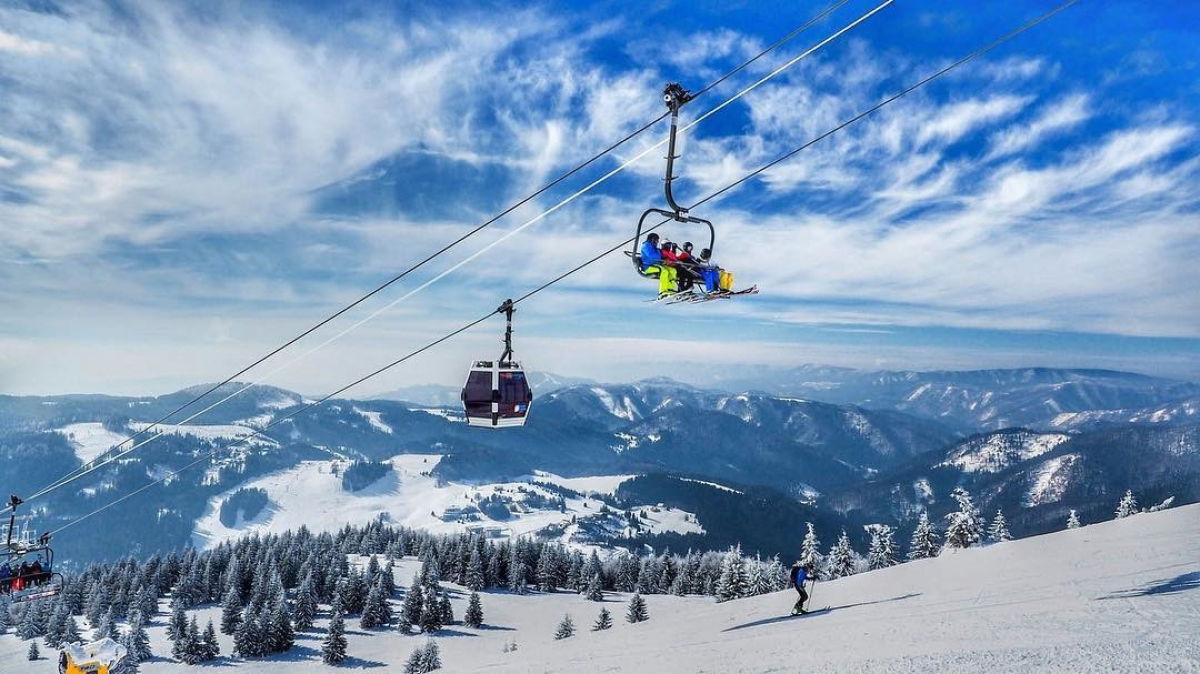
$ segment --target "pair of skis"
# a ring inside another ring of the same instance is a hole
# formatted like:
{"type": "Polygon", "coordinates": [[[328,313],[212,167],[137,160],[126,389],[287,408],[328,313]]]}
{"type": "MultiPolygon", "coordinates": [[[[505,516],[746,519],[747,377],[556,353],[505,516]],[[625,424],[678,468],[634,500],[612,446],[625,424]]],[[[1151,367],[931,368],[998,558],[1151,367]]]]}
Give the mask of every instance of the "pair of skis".
{"type": "MultiPolygon", "coordinates": [[[[806,610],[802,607],[798,611],[794,608],[791,614],[792,617],[811,615],[823,613],[829,611],[831,607],[827,606],[816,610],[806,610]]],[[[811,603],[812,598],[815,593],[815,587],[816,581],[815,577],[812,581],[811,589],[806,599],[806,603],[811,603]]]]}
{"type": "Polygon", "coordinates": [[[736,296],[756,294],[760,293],[756,285],[752,287],[736,291],[719,291],[707,292],[691,290],[679,292],[655,298],[647,301],[666,304],[687,303],[699,303],[722,299],[729,299],[736,296]]]}

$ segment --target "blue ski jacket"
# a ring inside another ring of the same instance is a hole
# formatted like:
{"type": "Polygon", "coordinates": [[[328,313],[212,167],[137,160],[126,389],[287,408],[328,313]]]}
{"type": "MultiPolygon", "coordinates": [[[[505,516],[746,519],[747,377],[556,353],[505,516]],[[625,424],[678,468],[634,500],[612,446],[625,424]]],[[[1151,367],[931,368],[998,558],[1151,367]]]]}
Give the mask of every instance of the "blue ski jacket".
{"type": "Polygon", "coordinates": [[[649,241],[645,241],[640,248],[641,267],[643,271],[649,266],[661,263],[663,259],[661,250],[649,241]]]}
{"type": "Polygon", "coordinates": [[[804,582],[806,582],[808,573],[806,568],[802,567],[798,567],[791,570],[791,579],[794,586],[798,587],[802,586],[804,582]]]}

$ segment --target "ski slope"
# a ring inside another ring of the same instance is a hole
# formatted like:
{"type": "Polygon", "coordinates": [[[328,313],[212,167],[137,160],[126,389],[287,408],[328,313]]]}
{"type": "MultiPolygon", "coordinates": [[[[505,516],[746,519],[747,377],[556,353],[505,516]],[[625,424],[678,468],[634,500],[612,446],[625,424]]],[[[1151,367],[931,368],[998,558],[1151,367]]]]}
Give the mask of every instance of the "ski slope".
{"type": "MultiPolygon", "coordinates": [[[[394,470],[362,490],[350,492],[342,488],[340,471],[348,462],[304,461],[297,466],[260,477],[211,499],[196,525],[192,543],[199,549],[208,549],[224,541],[255,533],[280,533],[305,526],[314,531],[335,531],[347,524],[364,524],[382,517],[388,523],[423,529],[437,533],[460,533],[474,526],[502,528],[502,537],[529,534],[551,525],[562,526],[562,543],[590,551],[591,546],[571,543],[579,527],[571,522],[572,516],[582,518],[595,515],[602,504],[586,497],[566,499],[565,510],[522,508],[507,520],[495,521],[485,517],[477,520],[442,519],[447,509],[473,506],[478,498],[497,493],[518,496],[522,488],[548,498],[557,495],[523,482],[469,484],[441,481],[429,474],[442,458],[439,454],[406,454],[388,459],[394,470]],[[269,503],[255,518],[227,527],[219,519],[221,502],[241,488],[258,488],[267,491],[269,503]]],[[[692,513],[674,509],[659,509],[650,504],[634,509],[646,511],[645,529],[651,533],[704,531],[692,513]]],[[[536,478],[590,491],[609,491],[629,476],[567,479],[540,472],[536,478]]]]}
{"type": "Polygon", "coordinates": [[[75,449],[76,456],[85,464],[103,454],[125,440],[129,436],[108,430],[101,422],[82,422],[68,425],[56,430],[69,440],[75,449]]]}
{"type": "MultiPolygon", "coordinates": [[[[791,590],[717,605],[707,597],[648,596],[650,621],[632,626],[623,621],[626,595],[610,594],[605,604],[613,614],[614,626],[609,632],[589,632],[600,606],[572,593],[516,595],[500,592],[483,593],[485,628],[449,627],[437,636],[445,672],[679,672],[744,673],[814,671],[825,672],[1200,672],[1200,504],[942,556],[816,585],[812,606],[829,608],[804,617],[786,616],[795,597],[791,590]],[[564,641],[553,640],[554,625],[568,612],[580,631],[564,641]],[[516,641],[517,652],[504,652],[505,645],[516,641]]],[[[411,651],[424,642],[424,636],[402,636],[393,629],[366,631],[347,619],[350,658],[341,668],[399,671],[411,651]]],[[[319,660],[320,641],[328,621],[324,612],[313,631],[298,636],[296,649],[284,656],[250,661],[230,657],[231,639],[221,634],[222,657],[215,665],[232,674],[332,671],[319,660]]],[[[10,634],[0,636],[0,672],[54,672],[54,661],[26,662],[27,643],[10,634]]],[[[196,669],[169,660],[163,613],[149,631],[157,658],[141,667],[148,674],[183,674],[196,669]]],[[[409,558],[397,567],[400,586],[408,584],[418,564],[409,558]]],[[[451,592],[457,618],[465,611],[466,593],[451,592]]],[[[219,618],[219,606],[196,610],[200,621],[219,618]]]]}

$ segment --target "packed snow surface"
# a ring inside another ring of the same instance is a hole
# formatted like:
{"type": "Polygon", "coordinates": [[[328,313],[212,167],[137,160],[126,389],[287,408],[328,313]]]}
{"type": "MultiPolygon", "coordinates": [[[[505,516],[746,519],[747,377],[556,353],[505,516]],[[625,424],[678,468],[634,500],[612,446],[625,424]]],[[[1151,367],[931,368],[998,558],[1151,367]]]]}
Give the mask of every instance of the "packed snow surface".
{"type": "MultiPolygon", "coordinates": [[[[627,595],[610,593],[604,601],[615,623],[607,632],[588,631],[600,607],[573,593],[532,593],[522,597],[503,592],[481,592],[485,626],[479,630],[456,624],[438,633],[444,672],[681,673],[846,672],[1198,672],[1200,664],[1200,505],[1194,505],[961,552],[816,585],[809,616],[788,617],[795,594],[787,591],[719,604],[706,597],[646,596],[650,621],[632,625],[623,620],[627,595]],[[579,630],[575,636],[556,642],[552,632],[564,614],[571,614],[579,630]],[[516,652],[503,652],[514,641],[516,652]]],[[[216,666],[230,674],[319,673],[334,671],[320,662],[320,644],[329,619],[324,605],[314,630],[298,635],[296,648],[284,656],[247,661],[231,656],[231,638],[219,634],[222,656],[216,666]]],[[[426,638],[400,635],[394,629],[362,630],[352,617],[346,621],[350,658],[340,669],[400,671],[410,652],[426,638]]],[[[28,645],[10,633],[0,636],[0,672],[54,673],[53,650],[44,649],[42,661],[27,662],[28,645]]],[[[167,600],[149,631],[156,658],[142,665],[145,674],[184,674],[198,669],[171,661],[164,631],[167,600]]],[[[418,565],[408,558],[397,566],[397,583],[407,585],[418,565]]],[[[454,614],[461,620],[468,594],[450,584],[454,614]]],[[[210,618],[219,623],[219,606],[194,611],[202,626],[210,618]]]]}
{"type": "Polygon", "coordinates": [[[1081,455],[1073,453],[1057,457],[1044,462],[1038,469],[1033,478],[1033,483],[1028,492],[1025,499],[1026,508],[1044,504],[1058,502],[1063,496],[1070,483],[1071,474],[1076,463],[1081,455]]]}
{"type": "MultiPolygon", "coordinates": [[[[243,438],[254,433],[255,429],[240,425],[232,424],[198,425],[154,424],[142,422],[134,422],[129,425],[132,430],[139,432],[153,426],[150,434],[193,436],[200,439],[209,440],[234,440],[243,438]]],[[[258,435],[247,442],[255,444],[278,444],[271,440],[258,435]]]]}
{"type": "Polygon", "coordinates": [[[89,462],[125,440],[129,436],[107,430],[100,422],[87,422],[67,425],[57,431],[62,434],[71,442],[75,449],[76,456],[84,463],[89,462]]]}
{"type": "Polygon", "coordinates": [[[353,411],[365,418],[374,429],[387,434],[392,434],[394,429],[382,421],[382,412],[364,410],[354,406],[353,411]]]}
{"type": "MultiPolygon", "coordinates": [[[[312,531],[335,531],[346,524],[360,525],[381,518],[390,523],[429,530],[438,533],[459,533],[476,527],[491,528],[495,537],[521,536],[552,526],[562,527],[561,541],[568,544],[577,529],[571,519],[597,515],[601,504],[585,497],[565,499],[565,513],[553,507],[529,508],[518,504],[507,520],[495,520],[481,516],[476,519],[450,514],[477,504],[478,499],[498,494],[521,501],[524,489],[546,498],[557,498],[557,494],[523,482],[468,484],[440,481],[430,473],[442,458],[437,454],[397,455],[387,461],[394,470],[359,491],[349,492],[342,487],[341,472],[349,465],[349,461],[309,461],[253,480],[211,499],[195,527],[192,544],[203,550],[250,533],[277,533],[306,526],[312,531]],[[232,492],[242,488],[259,488],[267,491],[269,503],[257,517],[229,528],[219,520],[220,505],[232,492]]],[[[704,530],[692,514],[681,510],[655,509],[648,503],[643,525],[650,533],[700,533],[704,530]]],[[[593,478],[563,478],[539,471],[536,479],[558,483],[581,492],[609,492],[630,476],[604,476],[593,478]]]]}
{"type": "Polygon", "coordinates": [[[562,486],[584,494],[594,493],[607,494],[615,494],[617,488],[621,483],[638,476],[633,474],[623,475],[608,475],[568,478],[541,471],[535,471],[535,480],[562,486]]]}

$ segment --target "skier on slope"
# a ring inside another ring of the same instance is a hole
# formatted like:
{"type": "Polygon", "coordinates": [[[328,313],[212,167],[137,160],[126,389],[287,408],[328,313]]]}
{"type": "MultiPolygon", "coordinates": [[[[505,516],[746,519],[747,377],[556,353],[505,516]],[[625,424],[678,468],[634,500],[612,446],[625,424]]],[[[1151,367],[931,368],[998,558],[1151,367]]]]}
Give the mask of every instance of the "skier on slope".
{"type": "Polygon", "coordinates": [[[792,566],[789,575],[789,585],[795,587],[799,595],[799,599],[794,606],[792,611],[792,615],[802,614],[806,612],[803,607],[808,598],[808,595],[804,588],[804,584],[809,577],[813,575],[811,569],[804,565],[802,565],[800,561],[796,561],[792,566]]]}

